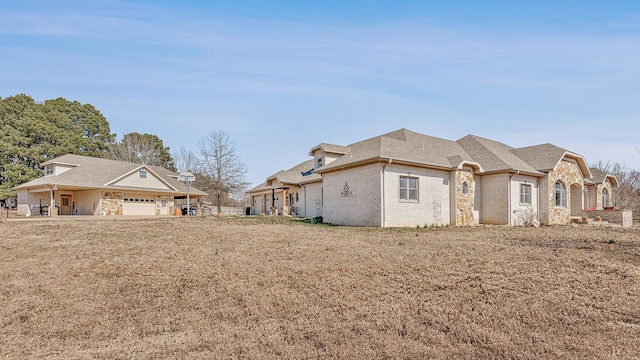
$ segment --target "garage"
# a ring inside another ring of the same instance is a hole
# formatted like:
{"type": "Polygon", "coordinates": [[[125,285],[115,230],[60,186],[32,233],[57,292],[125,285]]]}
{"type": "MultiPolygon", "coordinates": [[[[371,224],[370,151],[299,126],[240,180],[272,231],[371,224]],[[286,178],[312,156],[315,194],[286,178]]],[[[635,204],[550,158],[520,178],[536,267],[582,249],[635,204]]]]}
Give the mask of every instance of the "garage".
{"type": "Polygon", "coordinates": [[[150,215],[152,216],[156,214],[156,209],[155,198],[146,196],[125,196],[123,206],[123,215],[150,215]]]}

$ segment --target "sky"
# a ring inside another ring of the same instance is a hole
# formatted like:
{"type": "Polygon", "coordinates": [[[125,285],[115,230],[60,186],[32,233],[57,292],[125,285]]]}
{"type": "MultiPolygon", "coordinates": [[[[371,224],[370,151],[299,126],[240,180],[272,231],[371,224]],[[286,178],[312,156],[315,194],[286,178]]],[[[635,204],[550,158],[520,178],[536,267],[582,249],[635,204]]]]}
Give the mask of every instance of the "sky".
{"type": "Polygon", "coordinates": [[[60,97],[94,105],[105,116],[117,138],[128,132],[152,133],[160,137],[173,154],[182,147],[197,152],[197,143],[212,131],[225,131],[248,169],[247,180],[254,187],[270,175],[309,159],[308,150],[321,143],[347,145],[402,128],[455,141],[471,133],[517,147],[550,143],[584,156],[589,164],[609,162],[640,170],[640,1],[606,1],[428,1],[329,0],[323,1],[146,1],[104,0],[16,1],[0,0],[0,98],[26,93],[39,102],[60,97]]]}

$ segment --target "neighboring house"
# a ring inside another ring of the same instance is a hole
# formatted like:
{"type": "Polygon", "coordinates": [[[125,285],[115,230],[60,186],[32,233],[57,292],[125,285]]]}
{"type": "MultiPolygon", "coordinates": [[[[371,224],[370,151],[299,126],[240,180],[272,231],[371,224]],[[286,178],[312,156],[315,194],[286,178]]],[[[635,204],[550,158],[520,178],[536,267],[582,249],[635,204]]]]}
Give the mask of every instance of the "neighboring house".
{"type": "Polygon", "coordinates": [[[346,146],[322,144],[312,148],[309,153],[312,159],[268,177],[264,183],[248,191],[251,197],[253,214],[288,214],[304,217],[322,216],[325,222],[342,225],[388,227],[490,224],[519,225],[525,223],[539,222],[543,224],[569,224],[571,216],[580,217],[583,210],[604,208],[610,206],[611,188],[618,185],[614,176],[590,169],[582,156],[550,144],[519,148],[514,148],[499,142],[472,135],[453,141],[416,133],[405,129],[395,131],[346,146]]]}
{"type": "MultiPolygon", "coordinates": [[[[184,183],[177,179],[177,174],[159,166],[152,166],[85,156],[68,154],[45,162],[41,164],[45,172],[44,176],[15,187],[18,194],[18,215],[34,215],[48,212],[49,208],[54,208],[62,215],[175,215],[176,201],[184,202],[187,196],[187,189],[184,183]]],[[[200,199],[207,194],[190,186],[189,195],[192,204],[198,204],[200,199]]]]}

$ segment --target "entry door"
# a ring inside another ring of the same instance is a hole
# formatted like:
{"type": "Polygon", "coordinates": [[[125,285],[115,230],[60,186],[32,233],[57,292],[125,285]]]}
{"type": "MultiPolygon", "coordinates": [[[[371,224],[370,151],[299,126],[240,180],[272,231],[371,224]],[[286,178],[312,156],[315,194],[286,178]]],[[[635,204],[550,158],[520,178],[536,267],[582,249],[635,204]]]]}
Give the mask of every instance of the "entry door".
{"type": "Polygon", "coordinates": [[[61,195],[60,215],[71,215],[72,213],[72,200],[70,195],[61,195]]]}

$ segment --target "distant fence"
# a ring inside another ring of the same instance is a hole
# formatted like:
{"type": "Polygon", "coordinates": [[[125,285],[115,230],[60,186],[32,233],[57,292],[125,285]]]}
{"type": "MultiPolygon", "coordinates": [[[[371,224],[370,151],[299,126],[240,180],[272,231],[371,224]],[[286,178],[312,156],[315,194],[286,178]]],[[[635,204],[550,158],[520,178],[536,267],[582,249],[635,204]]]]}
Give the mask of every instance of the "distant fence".
{"type": "MultiPolygon", "coordinates": [[[[225,216],[229,215],[230,216],[245,215],[245,207],[234,207],[222,206],[221,211],[225,216]]],[[[203,215],[219,215],[218,212],[218,207],[216,206],[210,206],[206,208],[203,208],[203,215]]]]}

